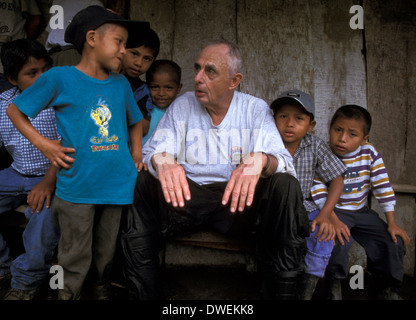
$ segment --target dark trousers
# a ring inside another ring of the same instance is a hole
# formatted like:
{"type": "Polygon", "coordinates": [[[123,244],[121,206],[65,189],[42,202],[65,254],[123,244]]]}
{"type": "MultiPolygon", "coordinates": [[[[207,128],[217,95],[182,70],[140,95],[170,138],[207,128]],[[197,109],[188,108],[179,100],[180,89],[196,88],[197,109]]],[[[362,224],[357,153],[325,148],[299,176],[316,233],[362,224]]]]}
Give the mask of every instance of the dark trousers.
{"type": "Polygon", "coordinates": [[[192,198],[181,208],[176,208],[165,202],[159,181],[144,170],[138,174],[134,195],[134,204],[129,208],[121,233],[121,247],[124,254],[123,271],[131,298],[148,299],[159,299],[163,297],[159,276],[159,252],[163,247],[164,241],[174,236],[187,234],[198,230],[204,226],[209,226],[221,233],[234,236],[254,237],[256,246],[256,255],[261,271],[273,277],[294,277],[303,271],[304,257],[306,249],[305,238],[308,234],[308,217],[304,207],[299,183],[296,178],[288,174],[278,173],[269,178],[259,180],[255,194],[255,202],[242,213],[230,214],[229,205],[223,206],[221,202],[226,183],[215,183],[207,185],[199,185],[188,179],[192,198]]]}
{"type": "Polygon", "coordinates": [[[405,249],[401,238],[397,237],[399,243],[395,244],[387,230],[387,224],[379,217],[378,213],[368,208],[364,208],[359,211],[349,211],[334,209],[338,218],[349,227],[351,234],[350,241],[342,245],[337,241],[330,258],[327,268],[327,273],[331,278],[340,279],[344,279],[348,277],[349,271],[348,269],[349,261],[348,253],[355,239],[364,249],[367,255],[368,267],[378,278],[383,279],[384,285],[399,289],[403,279],[404,271],[403,260],[405,253],[405,249]]]}

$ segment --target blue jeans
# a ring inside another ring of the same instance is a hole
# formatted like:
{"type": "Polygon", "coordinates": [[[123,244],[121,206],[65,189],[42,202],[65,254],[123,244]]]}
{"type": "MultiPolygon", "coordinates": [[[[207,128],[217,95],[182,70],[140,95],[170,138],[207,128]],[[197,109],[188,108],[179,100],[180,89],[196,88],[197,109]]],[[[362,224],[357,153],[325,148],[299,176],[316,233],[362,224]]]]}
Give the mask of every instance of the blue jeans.
{"type": "MultiPolygon", "coordinates": [[[[305,273],[311,274],[322,278],[324,277],[325,271],[329,261],[334,245],[333,241],[317,241],[319,240],[314,238],[319,230],[319,227],[317,226],[314,232],[310,232],[310,236],[306,238],[307,247],[307,251],[305,257],[305,273]]],[[[310,224],[320,211],[316,210],[308,214],[310,224]]]]}
{"type": "MultiPolygon", "coordinates": [[[[40,213],[31,213],[29,207],[25,214],[28,222],[23,235],[23,241],[25,252],[12,261],[9,251],[3,238],[0,233],[0,276],[12,272],[12,280],[11,284],[12,288],[27,290],[38,288],[45,278],[49,275],[50,263],[54,255],[59,239],[59,233],[54,223],[51,208],[47,209],[45,203],[40,213]]],[[[27,195],[33,187],[41,181],[43,177],[26,176],[22,175],[10,167],[0,171],[0,214],[14,209],[20,205],[26,203],[27,195]]]]}

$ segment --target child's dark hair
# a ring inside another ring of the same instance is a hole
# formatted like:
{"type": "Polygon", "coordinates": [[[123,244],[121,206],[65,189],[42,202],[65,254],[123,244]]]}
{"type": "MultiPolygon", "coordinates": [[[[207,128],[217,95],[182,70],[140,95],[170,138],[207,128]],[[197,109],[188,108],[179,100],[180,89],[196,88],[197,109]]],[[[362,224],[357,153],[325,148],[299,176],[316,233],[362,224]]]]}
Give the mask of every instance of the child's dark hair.
{"type": "Polygon", "coordinates": [[[336,120],[340,117],[347,118],[345,119],[363,120],[364,124],[364,129],[363,127],[364,135],[365,136],[367,136],[370,132],[372,123],[372,119],[370,113],[364,108],[360,106],[356,105],[345,105],[336,110],[336,111],[331,120],[330,124],[330,128],[331,128],[336,120]]]}
{"type": "Polygon", "coordinates": [[[1,60],[4,70],[4,75],[16,81],[18,74],[31,57],[38,59],[45,59],[51,67],[53,63],[52,59],[47,52],[45,48],[42,44],[35,40],[25,39],[19,39],[3,44],[1,52],[1,60]]]}
{"type": "Polygon", "coordinates": [[[164,72],[169,73],[172,77],[175,83],[179,86],[181,83],[181,69],[178,64],[173,61],[169,60],[157,60],[152,63],[152,64],[146,73],[146,82],[149,84],[153,79],[154,74],[158,72],[164,72]]]}
{"type": "Polygon", "coordinates": [[[126,48],[136,48],[142,46],[144,46],[153,50],[153,55],[154,59],[156,59],[159,53],[160,49],[160,40],[157,34],[153,29],[149,29],[148,31],[143,34],[144,33],[133,34],[129,34],[128,39],[126,44],[126,48]]]}

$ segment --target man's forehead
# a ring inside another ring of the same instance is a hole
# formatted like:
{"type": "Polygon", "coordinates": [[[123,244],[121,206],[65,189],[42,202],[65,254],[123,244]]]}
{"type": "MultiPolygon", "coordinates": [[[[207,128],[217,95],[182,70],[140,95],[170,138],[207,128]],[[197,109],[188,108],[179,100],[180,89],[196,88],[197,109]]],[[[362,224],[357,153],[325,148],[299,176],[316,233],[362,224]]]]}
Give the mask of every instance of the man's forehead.
{"type": "Polygon", "coordinates": [[[227,66],[228,59],[226,47],[222,48],[221,45],[211,45],[209,46],[204,48],[200,53],[197,59],[196,64],[206,67],[215,67],[217,68],[223,66],[227,66]]]}

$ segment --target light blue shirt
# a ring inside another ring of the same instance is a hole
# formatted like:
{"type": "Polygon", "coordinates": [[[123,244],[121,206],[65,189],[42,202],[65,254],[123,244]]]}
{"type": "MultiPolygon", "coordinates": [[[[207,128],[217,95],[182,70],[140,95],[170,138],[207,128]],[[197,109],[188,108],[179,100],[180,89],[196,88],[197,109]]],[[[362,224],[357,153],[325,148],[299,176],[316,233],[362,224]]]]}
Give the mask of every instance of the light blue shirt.
{"type": "Polygon", "coordinates": [[[143,145],[146,143],[153,133],[158,123],[164,114],[166,112],[167,108],[163,109],[157,108],[155,105],[151,112],[150,111],[151,118],[149,126],[149,130],[147,134],[143,137],[143,145]]]}

